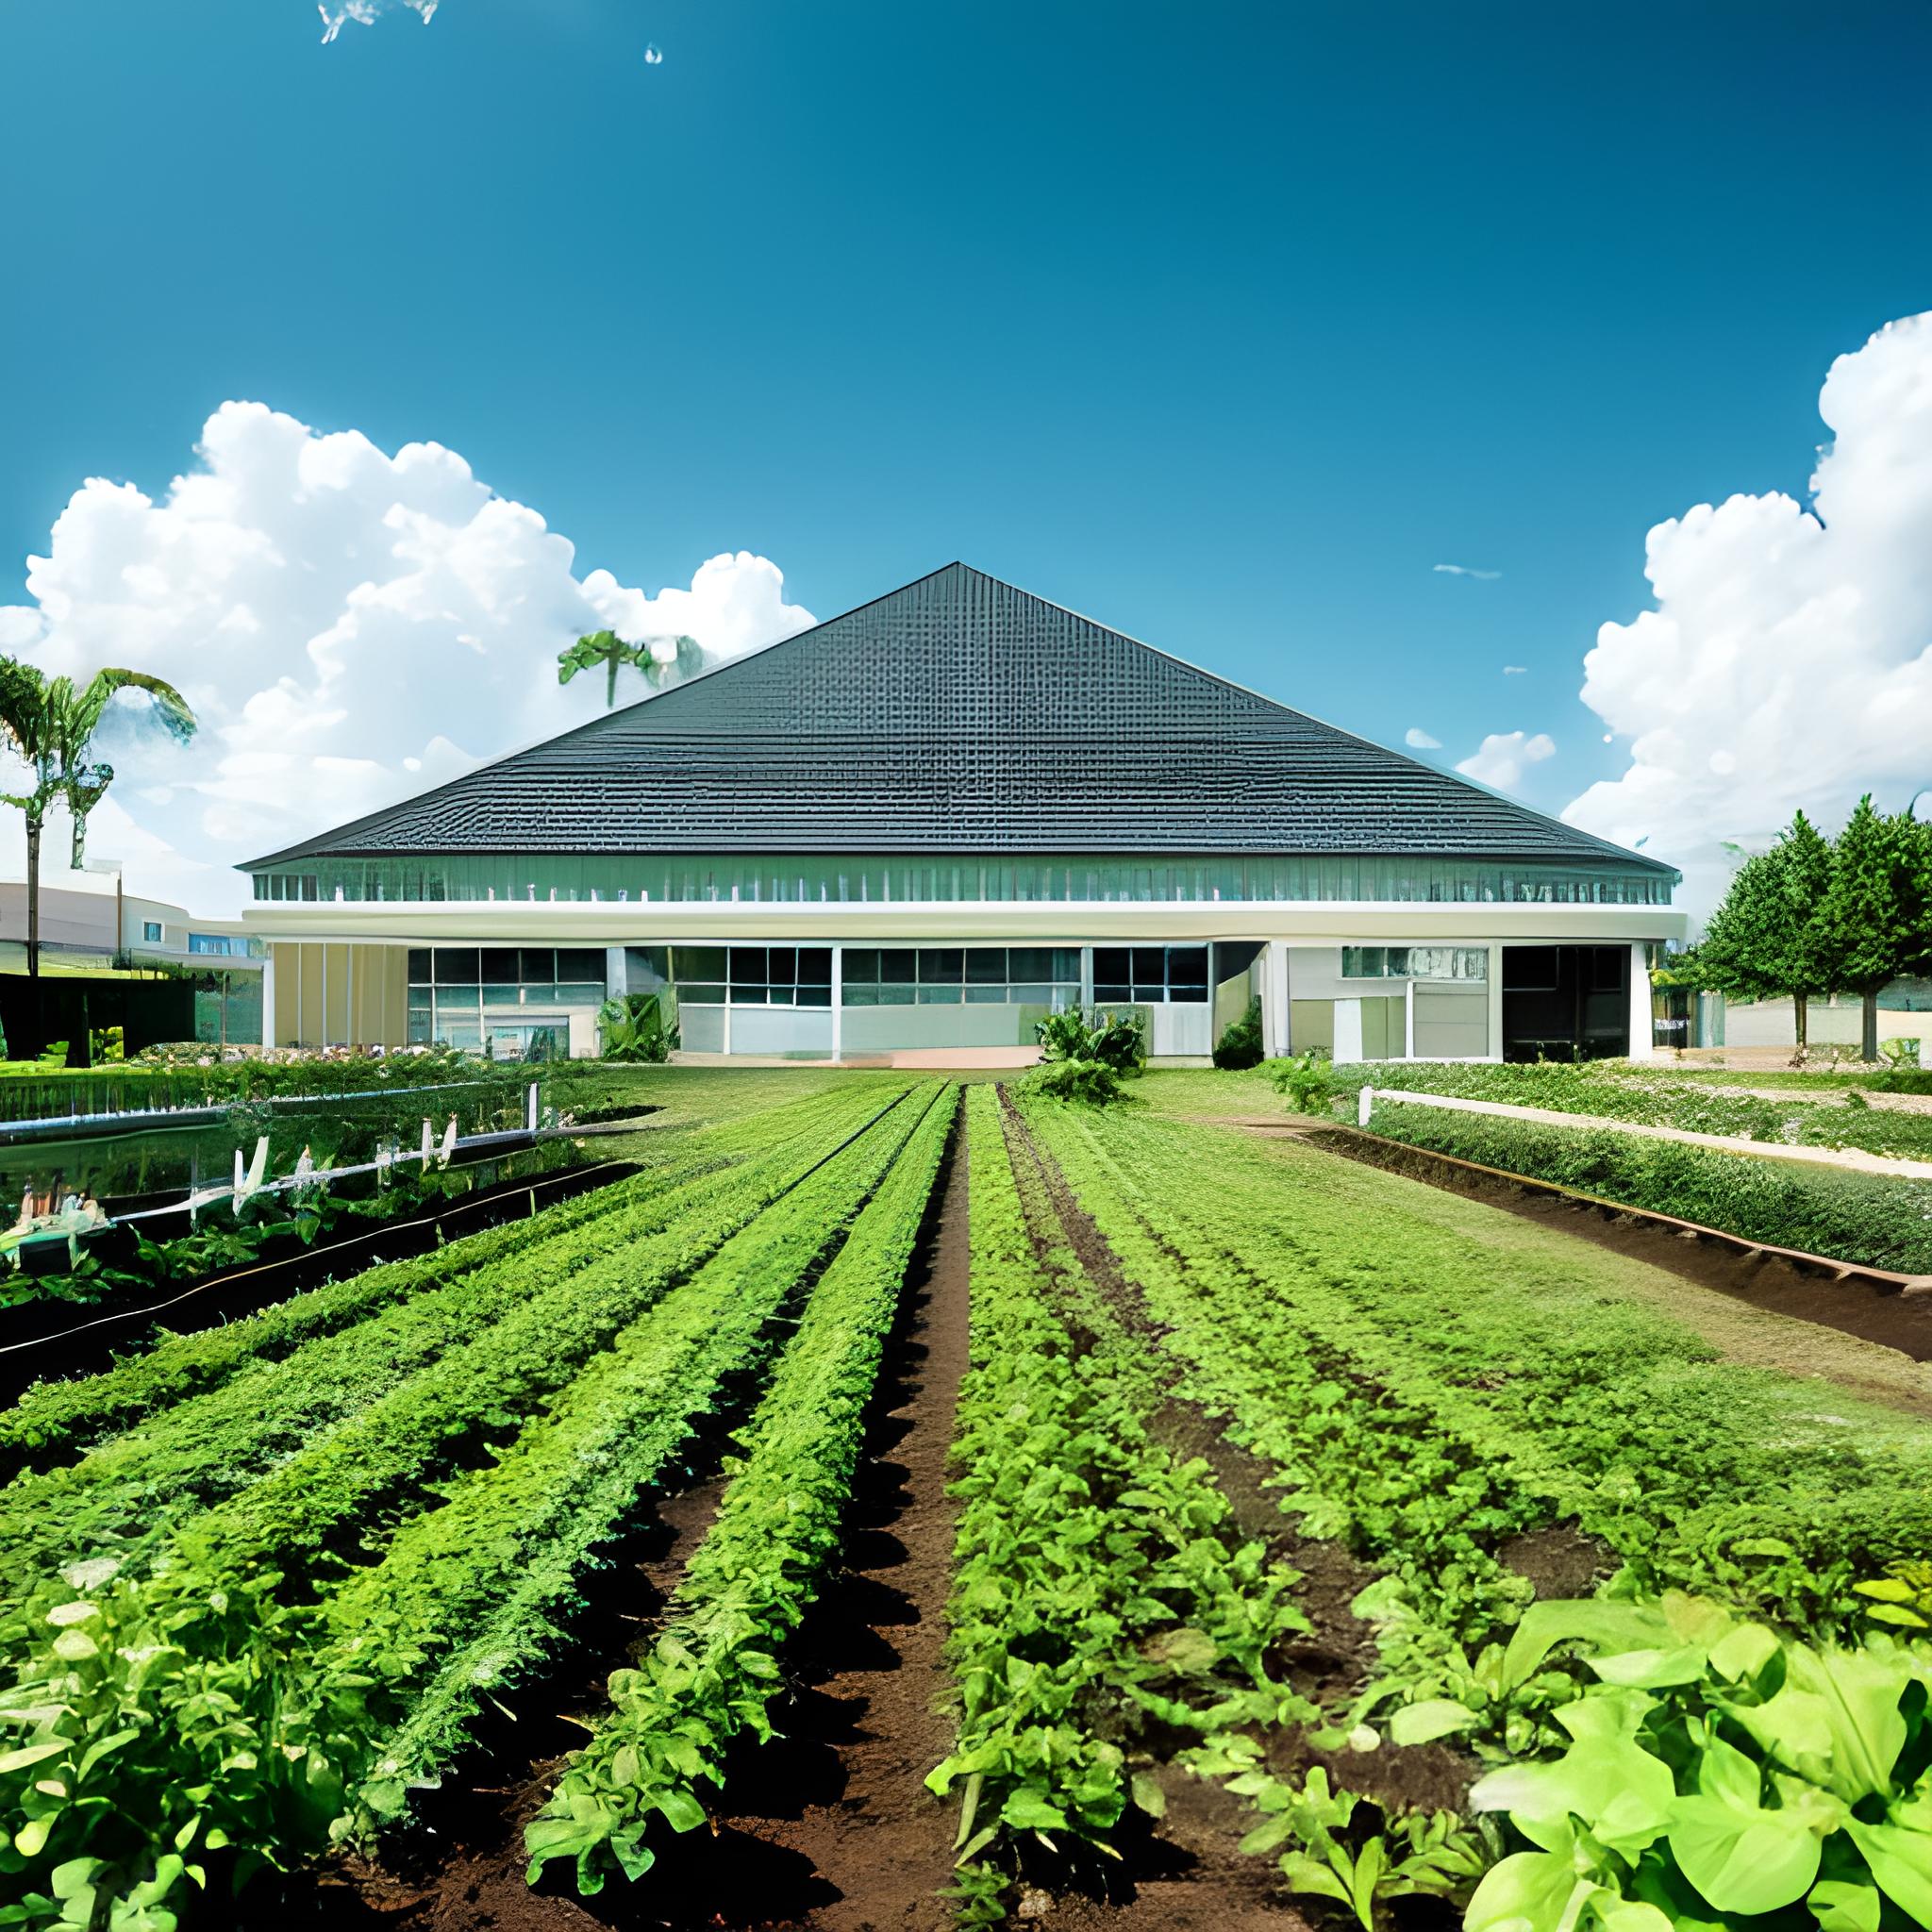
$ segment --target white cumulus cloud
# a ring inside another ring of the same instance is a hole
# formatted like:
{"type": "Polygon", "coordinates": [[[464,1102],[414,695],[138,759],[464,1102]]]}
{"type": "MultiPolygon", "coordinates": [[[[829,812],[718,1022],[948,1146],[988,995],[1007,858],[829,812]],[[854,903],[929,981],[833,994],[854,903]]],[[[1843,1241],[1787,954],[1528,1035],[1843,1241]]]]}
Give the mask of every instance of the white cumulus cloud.
{"type": "Polygon", "coordinates": [[[1503,575],[1502,572],[1491,569],[1474,568],[1454,563],[1437,563],[1431,567],[1435,573],[1488,581],[1497,580],[1503,575]]]}
{"type": "Polygon", "coordinates": [[[1835,440],[1819,454],[1807,507],[1778,491],[1698,506],[1649,531],[1646,568],[1657,606],[1627,624],[1605,623],[1586,661],[1582,696],[1612,733],[1632,740],[1628,770],[1584,791],[1563,813],[1570,822],[1628,845],[1647,838],[1650,850],[1684,867],[1692,909],[1708,908],[1734,859],[1724,843],[1761,849],[1799,808],[1829,827],[1840,823],[1864,791],[1893,809],[1932,778],[1932,313],[1893,322],[1829,367],[1818,407],[1835,440]]]}
{"type": "Polygon", "coordinates": [[[338,38],[343,25],[351,22],[366,25],[371,25],[383,13],[399,4],[418,15],[426,25],[432,20],[441,0],[338,0],[334,6],[323,4],[318,0],[318,11],[324,24],[323,44],[328,44],[338,38]]]}
{"type": "MultiPolygon", "coordinates": [[[[55,674],[122,663],[156,673],[180,687],[201,720],[201,732],[184,748],[142,726],[138,707],[116,708],[102,740],[118,784],[90,827],[90,853],[128,858],[130,885],[160,891],[159,867],[193,886],[191,907],[209,913],[239,903],[245,882],[227,867],[455,775],[480,760],[583,722],[604,708],[601,675],[557,684],[555,656],[581,633],[608,626],[629,641],[690,634],[714,658],[737,656],[810,626],[811,613],[785,601],[778,567],[746,551],[711,558],[684,588],[649,596],[601,569],[577,577],[574,547],[529,508],[495,495],[456,453],[435,443],[408,443],[390,456],[356,431],[324,434],[258,403],[229,402],[208,419],[193,466],[155,500],[131,484],[88,479],[56,520],[46,556],[28,558],[28,605],[0,607],[0,645],[55,674]]],[[[0,865],[17,861],[18,814],[0,817],[0,865]]],[[[625,672],[619,697],[644,695],[643,683],[625,672]]]]}
{"type": "Polygon", "coordinates": [[[1406,734],[1405,741],[1409,747],[1417,749],[1440,749],[1442,741],[1419,727],[1410,727],[1406,734]]]}
{"type": "Polygon", "coordinates": [[[1553,740],[1546,734],[1526,735],[1523,730],[1487,735],[1474,754],[1457,764],[1457,771],[1500,791],[1512,790],[1520,783],[1525,767],[1550,758],[1557,749],[1553,740]]]}

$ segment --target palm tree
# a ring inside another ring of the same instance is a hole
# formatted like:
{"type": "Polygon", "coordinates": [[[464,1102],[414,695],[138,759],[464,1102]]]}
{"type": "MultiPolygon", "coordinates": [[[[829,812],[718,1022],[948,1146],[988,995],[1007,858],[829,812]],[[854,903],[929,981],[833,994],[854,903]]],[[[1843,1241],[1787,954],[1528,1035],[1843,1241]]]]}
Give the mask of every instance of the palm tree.
{"type": "Polygon", "coordinates": [[[49,679],[35,666],[0,658],[0,734],[30,771],[33,785],[26,793],[0,795],[25,815],[27,854],[27,969],[30,976],[39,976],[39,857],[46,811],[55,803],[65,803],[73,817],[72,865],[78,871],[84,860],[86,820],[113,781],[112,766],[90,759],[92,741],[111,701],[124,691],[140,691],[151,697],[153,709],[172,736],[186,741],[197,724],[190,707],[171,684],[151,675],[116,667],[100,670],[82,687],[64,675],[49,679]]]}
{"type": "Polygon", "coordinates": [[[58,761],[58,782],[72,817],[71,868],[77,871],[83,867],[87,819],[113,781],[112,766],[90,760],[92,740],[112,700],[123,691],[139,691],[150,696],[152,712],[178,742],[192,736],[198,723],[187,703],[173,686],[158,676],[126,669],[109,668],[99,671],[84,687],[76,687],[71,679],[57,676],[45,686],[51,740],[58,761]]]}
{"type": "Polygon", "coordinates": [[[568,684],[578,672],[602,666],[607,673],[607,708],[614,707],[619,668],[628,665],[641,670],[652,689],[661,689],[693,675],[703,664],[703,650],[693,638],[680,635],[674,640],[646,640],[628,644],[608,629],[583,637],[558,656],[558,684],[568,684]],[[675,641],[675,656],[669,663],[658,660],[654,646],[662,641],[675,641]]]}

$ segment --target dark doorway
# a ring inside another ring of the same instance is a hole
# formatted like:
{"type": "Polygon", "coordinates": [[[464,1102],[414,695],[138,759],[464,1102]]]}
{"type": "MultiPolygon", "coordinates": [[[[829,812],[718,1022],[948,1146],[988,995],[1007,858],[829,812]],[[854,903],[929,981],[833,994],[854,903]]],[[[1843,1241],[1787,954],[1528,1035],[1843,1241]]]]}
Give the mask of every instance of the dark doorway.
{"type": "Polygon", "coordinates": [[[1631,946],[1561,945],[1505,946],[1503,950],[1503,1057],[1506,1061],[1571,1060],[1626,1056],[1629,1050],[1631,946]]]}

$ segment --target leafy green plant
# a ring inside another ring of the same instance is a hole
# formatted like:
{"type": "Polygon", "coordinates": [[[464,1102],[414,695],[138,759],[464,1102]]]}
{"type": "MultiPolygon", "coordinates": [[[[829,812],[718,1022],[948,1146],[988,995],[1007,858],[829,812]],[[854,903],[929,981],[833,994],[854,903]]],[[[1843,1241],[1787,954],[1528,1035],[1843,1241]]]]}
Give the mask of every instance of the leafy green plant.
{"type": "Polygon", "coordinates": [[[1366,1932],[1377,1932],[1382,1906],[1393,1898],[1422,1894],[1451,1896],[1467,1893],[1489,1861],[1482,1841],[1455,1813],[1443,1810],[1390,1816],[1370,1801],[1333,1787],[1324,1766],[1312,1766],[1299,1783],[1277,1777],[1265,1768],[1261,1748],[1252,1738],[1237,1735],[1191,1755],[1191,1764],[1203,1774],[1219,1776],[1265,1817],[1241,1841],[1241,1850],[1251,1855],[1275,1853],[1290,1891],[1331,1900],[1348,1908],[1366,1932]]]}
{"type": "Polygon", "coordinates": [[[1213,1065],[1219,1069],[1232,1071],[1245,1070],[1259,1065],[1263,1058],[1262,1016],[1259,996],[1252,996],[1242,1013],[1224,1030],[1212,1052],[1213,1065]]]}
{"type": "Polygon", "coordinates": [[[678,1026],[669,1016],[664,999],[658,993],[628,993],[608,999],[598,1012],[602,1058],[614,1061],[635,1063],[663,1063],[678,1044],[678,1026]]]}
{"type": "Polygon", "coordinates": [[[935,1100],[899,1161],[817,1286],[744,1438],[748,1454],[734,1473],[713,1526],[691,1560],[665,1627],[636,1667],[612,1674],[611,1710],[588,1747],[575,1757],[525,1835],[532,1880],[553,1859],[575,1859],[579,1891],[597,1891],[611,1864],[634,1881],[656,1861],[648,1838],[654,1817],[676,1831],[704,1822],[703,1792],[722,1780],[722,1756],[732,1738],[746,1730],[762,1741],[774,1735],[768,1707],[782,1691],[782,1645],[816,1594],[825,1565],[837,1551],[841,1520],[857,1463],[865,1409],[955,1110],[956,1093],[950,1089],[935,1100]]]}
{"type": "Polygon", "coordinates": [[[1266,1061],[1264,1070],[1269,1074],[1276,1091],[1286,1095],[1298,1111],[1312,1115],[1327,1115],[1339,1088],[1330,1056],[1321,1047],[1312,1047],[1302,1055],[1283,1057],[1266,1061]]]}
{"type": "Polygon", "coordinates": [[[1659,1603],[1555,1602],[1535,1607],[1509,1644],[1510,1671],[1524,1674],[1556,1645],[1575,1641],[1598,1683],[1553,1714],[1568,1740],[1561,1757],[1500,1768],[1473,1788],[1472,1804],[1505,1814],[1528,1846],[1494,1865],[1478,1886],[1464,1921],[1469,1932],[1558,1932],[1595,1922],[1610,1932],[1666,1932],[1670,1926],[1753,1926],[1774,1913],[1833,1932],[1932,1923],[1932,1739],[1926,1718],[1932,1651],[1875,1637],[1857,1648],[1809,1645],[1701,1600],[1670,1593],[1659,1603]]]}
{"type": "Polygon", "coordinates": [[[1135,1075],[1144,1068],[1147,1051],[1145,1019],[1138,1009],[1068,1009],[1048,1015],[1036,1023],[1036,1034],[1045,1061],[1080,1060],[1097,1062],[1123,1075],[1135,1075]]]}
{"type": "Polygon", "coordinates": [[[1027,1074],[1023,1083],[1028,1091],[1049,1098],[1096,1107],[1109,1105],[1123,1098],[1124,1093],[1119,1075],[1112,1067],[1096,1059],[1072,1058],[1046,1061],[1027,1074]]]}

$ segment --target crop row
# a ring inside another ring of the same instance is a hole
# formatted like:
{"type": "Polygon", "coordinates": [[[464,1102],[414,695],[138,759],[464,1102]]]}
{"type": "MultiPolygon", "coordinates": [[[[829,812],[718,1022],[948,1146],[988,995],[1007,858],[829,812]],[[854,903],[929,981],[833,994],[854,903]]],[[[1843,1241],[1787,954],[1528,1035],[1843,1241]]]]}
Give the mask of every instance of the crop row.
{"type": "Polygon", "coordinates": [[[742,1123],[677,1140],[671,1155],[636,1176],[549,1208],[528,1222],[509,1223],[455,1241],[428,1256],[371,1267],[235,1322],[190,1335],[175,1336],[99,1374],[37,1385],[0,1417],[0,1469],[58,1456],[220,1386],[238,1373],[280,1360],[307,1343],[366,1321],[383,1309],[500,1264],[520,1262],[538,1243],[579,1228],[594,1228],[617,1207],[639,1209],[641,1218],[622,1239],[663,1225],[686,1209],[691,1190],[755,1153],[776,1155],[804,1137],[870,1111],[860,1095],[817,1096],[775,1114],[762,1138],[750,1134],[742,1123]]]}
{"type": "MultiPolygon", "coordinates": [[[[1291,1161],[1217,1131],[1126,1124],[1105,1137],[1058,1113],[1041,1123],[1083,1200],[1133,1261],[1163,1321],[1187,1321],[1200,1372],[1259,1376],[1239,1420],[1306,1440],[1320,1416],[1344,1440],[1324,1484],[1379,1482],[1423,1440],[1468,1475],[1418,1472],[1417,1505],[1468,1523],[1478,1548],[1538,1524],[1576,1521],[1647,1585],[1707,1589],[1818,1629],[1840,1625],[1858,1608],[1848,1588],[1857,1574],[1932,1543],[1932,1451],[1915,1422],[1790,1376],[1729,1361],[1686,1324],[1613,1287],[1622,1263],[1578,1244],[1558,1248],[1528,1229],[1499,1257],[1492,1217],[1453,1198],[1339,1163],[1291,1161]],[[1218,1178],[1211,1216],[1204,1214],[1184,1175],[1210,1157],[1218,1178]],[[1239,1334],[1225,1319],[1231,1296],[1243,1307],[1239,1334]],[[1296,1378],[1270,1396],[1267,1376],[1296,1378]],[[1373,1441],[1365,1474],[1349,1473],[1373,1441]]],[[[1417,1589],[1459,1590],[1461,1577],[1417,1564],[1417,1589]]],[[[1416,1550],[1414,1527],[1383,1538],[1391,1553],[1416,1550]]],[[[1337,1519],[1359,1521],[1367,1500],[1335,1505],[1337,1519]]]]}
{"type": "Polygon", "coordinates": [[[937,1097],[897,1163],[817,1284],[751,1423],[713,1524],[687,1566],[663,1628],[634,1669],[619,1669],[608,1681],[610,1707],[588,1746],[574,1757],[526,1832],[532,1882],[550,1860],[574,1859],[579,1891],[595,1892],[611,1866],[635,1880],[655,1862],[647,1838],[654,1817],[681,1831],[703,1822],[702,1792],[723,1783],[724,1752],[741,1734],[764,1741],[774,1734],[768,1707],[783,1690],[782,1646],[818,1593],[825,1566],[836,1551],[860,1449],[864,1417],[955,1114],[957,1091],[937,1097]]]}
{"type": "Polygon", "coordinates": [[[1131,1741],[1151,1717],[1205,1738],[1237,1722],[1283,1723],[1308,1713],[1305,1701],[1271,1676],[1264,1659],[1276,1641],[1308,1627],[1291,1598],[1295,1574],[1269,1561],[1263,1544],[1241,1540],[1205,1462],[1180,1458],[1149,1432],[1160,1389],[1037,1201],[1030,1217],[991,1089],[974,1088],[967,1101],[972,1191],[970,1365],[960,1391],[955,1450],[961,1500],[948,1645],[961,1692],[958,1748],[927,1781],[938,1794],[962,1789],[958,1846],[966,1917],[990,1922],[1024,1839],[1060,1836],[1105,1852],[1130,1802],[1158,1814],[1161,1788],[1117,1741],[1124,1717],[1131,1741]]]}
{"type": "Polygon", "coordinates": [[[1625,1135],[1609,1128],[1573,1128],[1406,1104],[1376,1112],[1374,1131],[1391,1139],[1780,1246],[1906,1273],[1932,1273],[1932,1181],[1851,1172],[1829,1172],[1783,1160],[1625,1135]]]}
{"type": "MultiPolygon", "coordinates": [[[[365,1803],[358,1792],[378,1752],[419,1710],[436,1712],[410,1740],[410,1770],[426,1770],[459,1737],[474,1696],[540,1656],[553,1616],[591,1552],[710,1402],[723,1374],[755,1357],[767,1325],[894,1159],[915,1117],[902,1097],[829,1146],[816,1137],[731,1211],[691,1213],[657,1236],[596,1259],[323,1431],[314,1441],[163,1540],[144,1571],[89,1557],[13,1607],[4,1621],[21,1678],[3,1707],[22,1742],[1,1759],[0,1793],[16,1855],[57,1893],[75,1872],[126,1904],[161,1882],[154,1908],[196,1870],[189,1853],[222,1844],[241,1848],[238,1877],[256,1860],[309,1849],[365,1803]],[[344,1574],[341,1558],[359,1539],[380,1560],[344,1574]]],[[[393,1807],[400,1758],[376,1778],[367,1807],[393,1807]]],[[[304,1351],[283,1369],[299,1378],[304,1351]]]]}
{"type": "MultiPolygon", "coordinates": [[[[387,1299],[364,1320],[319,1337],[280,1360],[252,1362],[203,1395],[177,1403],[134,1432],[105,1442],[74,1465],[20,1476],[0,1496],[0,1578],[20,1589],[53,1557],[112,1555],[139,1561],[165,1526],[233,1495],[341,1424],[344,1456],[394,1407],[428,1426],[436,1407],[419,1405],[417,1391],[480,1358],[502,1363],[525,1399],[556,1385],[608,1332],[590,1319],[602,1307],[607,1324],[621,1324],[791,1187],[852,1129],[850,1114],[836,1117],[767,1156],[654,1194],[609,1191],[596,1213],[567,1203],[558,1233],[544,1215],[522,1225],[532,1245],[505,1253],[444,1284],[425,1272],[414,1296],[387,1299]],[[505,1357],[506,1339],[520,1334],[534,1338],[525,1353],[505,1357]]],[[[306,1484],[310,1462],[298,1457],[278,1478],[294,1493],[306,1484]]]]}

